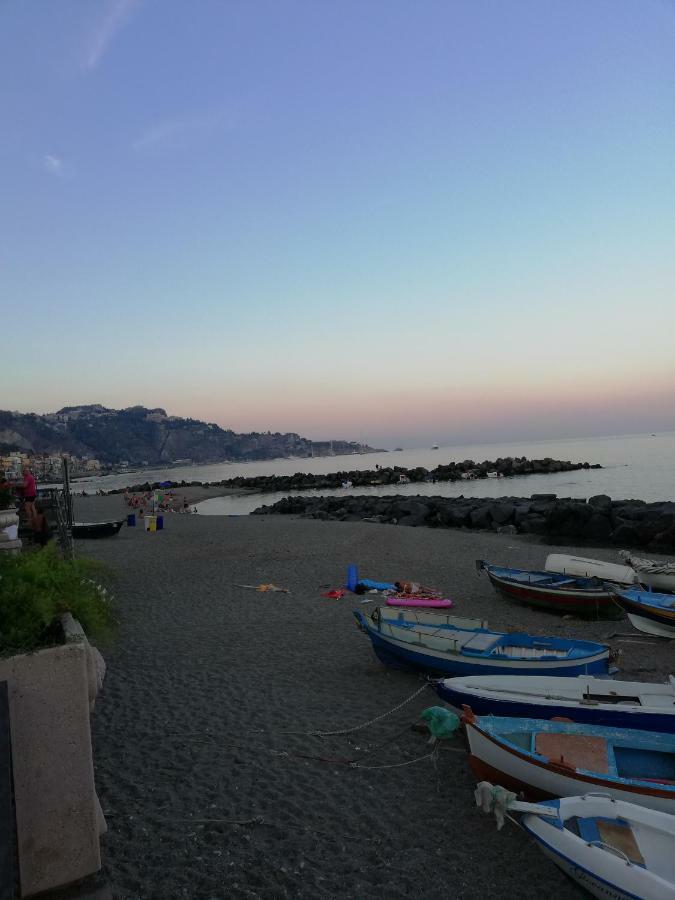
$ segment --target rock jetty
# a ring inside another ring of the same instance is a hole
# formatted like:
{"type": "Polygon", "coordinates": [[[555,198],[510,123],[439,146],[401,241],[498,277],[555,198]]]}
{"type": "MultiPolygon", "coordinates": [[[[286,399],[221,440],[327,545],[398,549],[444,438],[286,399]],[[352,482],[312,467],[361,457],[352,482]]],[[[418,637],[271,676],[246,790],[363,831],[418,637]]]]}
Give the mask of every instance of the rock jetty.
{"type": "Polygon", "coordinates": [[[383,467],[373,470],[342,471],[328,474],[298,473],[286,476],[277,475],[233,478],[218,483],[225,487],[253,489],[262,492],[295,490],[340,488],[345,482],[350,482],[353,487],[379,485],[391,485],[403,483],[428,483],[540,474],[547,474],[585,469],[599,469],[600,465],[586,462],[576,463],[548,458],[529,460],[524,457],[516,458],[508,457],[479,463],[469,460],[440,465],[431,471],[421,466],[411,469],[399,466],[383,467]]]}
{"type": "Polygon", "coordinates": [[[538,535],[558,539],[572,539],[576,542],[591,542],[668,552],[675,548],[675,502],[646,503],[640,500],[612,501],[608,495],[597,495],[587,500],[564,498],[542,493],[527,498],[517,497],[483,498],[406,496],[297,496],[287,497],[270,506],[262,506],[254,511],[253,515],[290,514],[325,520],[358,521],[438,528],[457,528],[538,535]]]}
{"type": "Polygon", "coordinates": [[[325,474],[302,473],[249,477],[241,476],[216,482],[184,481],[142,482],[126,488],[113,489],[108,493],[121,493],[125,491],[146,491],[162,487],[222,487],[230,489],[246,489],[259,492],[272,492],[314,489],[336,489],[348,482],[352,487],[397,485],[403,483],[427,483],[507,477],[537,474],[548,474],[586,469],[601,469],[602,465],[585,462],[575,463],[548,458],[529,460],[524,457],[516,458],[508,457],[480,463],[468,460],[440,465],[431,471],[421,466],[411,469],[399,466],[383,467],[373,470],[343,471],[325,474]]]}

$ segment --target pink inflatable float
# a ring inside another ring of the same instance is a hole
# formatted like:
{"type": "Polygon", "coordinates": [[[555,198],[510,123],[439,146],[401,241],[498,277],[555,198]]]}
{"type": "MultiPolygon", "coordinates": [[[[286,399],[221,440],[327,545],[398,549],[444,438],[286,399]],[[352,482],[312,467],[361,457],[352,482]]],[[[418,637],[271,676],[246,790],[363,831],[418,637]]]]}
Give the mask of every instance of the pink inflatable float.
{"type": "Polygon", "coordinates": [[[412,607],[435,608],[451,608],[454,604],[452,600],[448,598],[443,599],[439,598],[416,597],[412,596],[410,597],[389,597],[385,600],[387,605],[397,607],[412,607]]]}

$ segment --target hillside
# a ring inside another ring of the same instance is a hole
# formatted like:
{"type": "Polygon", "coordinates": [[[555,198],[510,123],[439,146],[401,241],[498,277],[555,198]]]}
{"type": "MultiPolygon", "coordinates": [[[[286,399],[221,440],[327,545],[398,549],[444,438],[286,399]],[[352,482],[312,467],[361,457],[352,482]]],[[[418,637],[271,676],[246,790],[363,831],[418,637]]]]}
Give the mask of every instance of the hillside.
{"type": "Polygon", "coordinates": [[[164,409],[149,409],[139,406],[116,410],[97,405],[66,407],[53,414],[42,415],[0,411],[0,452],[20,450],[37,454],[50,454],[64,451],[80,456],[91,456],[108,465],[124,462],[135,466],[191,460],[194,464],[232,460],[257,460],[292,456],[329,455],[331,451],[338,454],[372,449],[349,441],[313,442],[294,433],[257,433],[239,434],[210,423],[167,415],[164,409]]]}

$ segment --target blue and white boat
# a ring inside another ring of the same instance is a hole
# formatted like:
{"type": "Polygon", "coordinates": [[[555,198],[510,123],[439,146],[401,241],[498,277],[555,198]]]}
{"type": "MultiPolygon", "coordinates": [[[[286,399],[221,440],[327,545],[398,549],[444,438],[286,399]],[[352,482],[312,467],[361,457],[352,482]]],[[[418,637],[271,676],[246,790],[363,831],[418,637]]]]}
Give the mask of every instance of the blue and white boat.
{"type": "Polygon", "coordinates": [[[480,675],[449,678],[438,681],[435,688],[441,699],[460,712],[467,705],[479,716],[492,715],[522,718],[548,719],[562,717],[578,722],[618,728],[628,728],[675,734],[675,680],[671,675],[667,683],[628,682],[592,677],[567,678],[532,676],[499,676],[480,675]]]}
{"type": "Polygon", "coordinates": [[[483,560],[476,560],[477,572],[485,571],[491,583],[498,593],[523,604],[562,614],[598,617],[620,617],[620,613],[612,600],[608,587],[596,577],[589,578],[545,571],[531,571],[491,565],[483,560]]]}
{"type": "Polygon", "coordinates": [[[626,612],[631,623],[635,628],[646,633],[675,639],[675,595],[635,589],[630,589],[623,591],[612,590],[612,596],[616,604],[626,612]]]}
{"type": "Polygon", "coordinates": [[[489,675],[544,675],[573,676],[585,674],[608,674],[611,652],[609,646],[587,641],[553,637],[540,637],[522,633],[500,633],[489,630],[485,621],[468,619],[432,612],[377,607],[370,615],[354,611],[359,626],[370,638],[375,653],[384,664],[400,668],[416,668],[432,673],[489,675]]]}
{"type": "Polygon", "coordinates": [[[675,735],[630,729],[619,729],[570,722],[475,715],[467,709],[462,717],[470,750],[469,763],[478,781],[488,781],[502,786],[531,800],[580,795],[592,791],[600,791],[616,799],[675,814],[675,735]]]}
{"type": "Polygon", "coordinates": [[[519,815],[521,826],[551,860],[595,897],[617,900],[675,900],[675,816],[597,794],[547,801],[534,813],[530,805],[516,801],[509,805],[507,813],[519,815]]]}

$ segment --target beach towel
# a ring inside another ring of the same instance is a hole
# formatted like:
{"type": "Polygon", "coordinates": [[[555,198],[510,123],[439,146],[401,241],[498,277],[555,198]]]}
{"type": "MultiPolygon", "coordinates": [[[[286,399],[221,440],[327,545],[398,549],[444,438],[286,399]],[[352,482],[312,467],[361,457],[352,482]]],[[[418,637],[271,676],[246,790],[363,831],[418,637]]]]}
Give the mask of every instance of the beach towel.
{"type": "Polygon", "coordinates": [[[271,583],[269,584],[250,585],[242,584],[235,585],[241,588],[251,589],[260,592],[277,592],[290,593],[289,589],[279,587],[271,583]]]}
{"type": "Polygon", "coordinates": [[[355,587],[355,593],[363,593],[370,590],[380,590],[384,591],[389,590],[395,590],[395,586],[393,583],[381,582],[369,579],[360,579],[355,587]]]}

